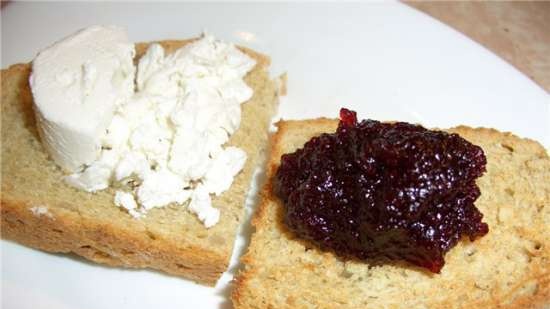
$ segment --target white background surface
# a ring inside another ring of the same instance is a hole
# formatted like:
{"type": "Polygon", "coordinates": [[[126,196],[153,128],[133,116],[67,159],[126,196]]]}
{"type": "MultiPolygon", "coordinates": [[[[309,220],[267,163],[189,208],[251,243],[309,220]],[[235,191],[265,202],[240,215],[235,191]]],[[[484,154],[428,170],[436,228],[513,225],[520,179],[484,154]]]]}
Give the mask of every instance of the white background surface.
{"type": "MultiPolygon", "coordinates": [[[[420,122],[427,126],[447,127],[460,124],[493,127],[538,140],[548,147],[550,143],[550,96],[510,65],[458,33],[434,20],[399,3],[370,3],[363,4],[196,4],[174,3],[169,4],[91,3],[12,3],[2,8],[2,69],[14,63],[30,61],[40,49],[81,28],[95,24],[117,24],[127,27],[131,40],[140,41],[187,38],[199,35],[204,28],[219,37],[269,54],[273,59],[272,75],[288,72],[288,96],[281,102],[280,115],[285,118],[336,117],[341,106],[357,110],[360,118],[420,122]]],[[[129,270],[99,266],[73,257],[43,253],[1,240],[2,276],[1,302],[3,308],[213,308],[231,308],[228,283],[233,274],[226,273],[215,288],[204,287],[185,280],[146,270],[129,270]]],[[[246,225],[239,235],[237,247],[241,247],[248,234],[246,225]]],[[[234,256],[232,270],[236,269],[234,256]]]]}

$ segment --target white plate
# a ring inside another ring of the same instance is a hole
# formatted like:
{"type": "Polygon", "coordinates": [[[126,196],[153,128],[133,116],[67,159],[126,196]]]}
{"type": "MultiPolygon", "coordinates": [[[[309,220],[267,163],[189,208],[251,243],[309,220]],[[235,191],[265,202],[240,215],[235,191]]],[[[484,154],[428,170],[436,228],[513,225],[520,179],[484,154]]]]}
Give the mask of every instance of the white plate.
{"type": "MultiPolygon", "coordinates": [[[[550,102],[548,94],[519,72],[505,62],[460,34],[434,20],[399,3],[333,4],[193,4],[179,3],[163,4],[85,3],[11,3],[2,9],[2,67],[31,60],[38,50],[80,28],[94,24],[115,24],[126,26],[134,42],[195,37],[204,29],[224,39],[253,48],[271,55],[273,75],[289,72],[288,95],[280,105],[280,115],[285,118],[336,117],[340,107],[345,106],[357,110],[361,118],[420,122],[428,126],[446,127],[460,124],[494,127],[538,140],[548,147],[550,143],[550,102]]],[[[3,308],[221,308],[231,308],[229,283],[248,234],[248,222],[237,238],[237,246],[230,271],[224,275],[215,288],[204,287],[185,280],[146,270],[129,270],[104,267],[71,257],[44,253],[2,240],[2,304],[3,308]]]]}

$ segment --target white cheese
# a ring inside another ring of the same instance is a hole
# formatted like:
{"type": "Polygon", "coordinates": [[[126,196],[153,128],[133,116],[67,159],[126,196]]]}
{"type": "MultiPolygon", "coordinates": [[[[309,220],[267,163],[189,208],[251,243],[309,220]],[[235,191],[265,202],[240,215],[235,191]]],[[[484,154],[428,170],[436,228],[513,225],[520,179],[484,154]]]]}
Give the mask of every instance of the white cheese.
{"type": "Polygon", "coordinates": [[[77,188],[90,192],[94,192],[108,188],[111,182],[113,170],[118,162],[119,162],[120,156],[118,152],[113,150],[105,150],[101,152],[99,159],[93,162],[81,172],[65,176],[64,180],[69,184],[77,188]]]}
{"type": "Polygon", "coordinates": [[[199,185],[193,192],[189,206],[189,208],[193,213],[197,214],[198,217],[203,223],[207,228],[211,227],[219,221],[220,213],[219,209],[212,207],[211,203],[211,199],[208,190],[203,186],[199,185]]]}
{"type": "MultiPolygon", "coordinates": [[[[218,195],[230,188],[235,176],[241,171],[246,160],[246,153],[237,147],[223,147],[229,138],[239,127],[241,114],[240,104],[250,99],[253,93],[243,80],[244,76],[255,66],[254,60],[238,50],[235,46],[215,40],[212,36],[206,36],[166,56],[162,46],[153,43],[138,63],[136,81],[137,88],[133,95],[105,108],[109,117],[101,132],[89,132],[88,136],[96,142],[98,151],[92,161],[86,161],[87,167],[66,177],[66,181],[73,186],[88,191],[103,190],[114,183],[131,190],[115,192],[115,205],[125,209],[134,217],[144,216],[149,209],[173,204],[182,205],[189,200],[188,209],[197,215],[206,227],[211,227],[219,221],[220,211],[212,206],[210,194],[218,195]]],[[[88,77],[82,77],[82,91],[90,96],[97,90],[93,85],[105,71],[91,61],[85,63],[82,68],[88,77]]],[[[69,83],[71,74],[62,75],[58,78],[65,84],[69,83]]],[[[61,143],[54,137],[54,147],[61,143]]],[[[79,145],[68,145],[76,149],[79,145]]]]}
{"type": "Polygon", "coordinates": [[[115,169],[115,181],[121,181],[130,176],[135,175],[142,179],[144,178],[146,174],[150,171],[150,165],[145,155],[141,152],[132,151],[128,151],[122,155],[122,157],[115,169]]]}
{"type": "Polygon", "coordinates": [[[111,26],[95,26],[80,31],[56,43],[39,53],[32,63],[32,74],[29,80],[33,94],[38,127],[43,144],[55,162],[65,170],[71,172],[79,171],[84,165],[90,164],[99,157],[101,146],[101,139],[110,123],[116,106],[123,103],[133,94],[135,69],[133,59],[135,54],[134,45],[130,43],[124,29],[111,26]]]}
{"type": "Polygon", "coordinates": [[[143,182],[137,189],[137,197],[140,205],[146,210],[156,207],[160,207],[172,203],[183,204],[189,197],[191,193],[189,190],[184,189],[189,185],[178,176],[166,169],[162,169],[159,171],[149,171],[143,178],[143,182]]]}
{"type": "Polygon", "coordinates": [[[229,189],[235,176],[244,166],[246,159],[246,153],[242,150],[236,147],[228,147],[215,157],[213,159],[210,167],[204,177],[203,183],[205,188],[210,192],[219,195],[223,192],[229,189]]]}
{"type": "Polygon", "coordinates": [[[136,218],[140,217],[142,214],[138,211],[138,207],[133,194],[131,193],[126,192],[122,191],[116,191],[114,201],[115,205],[125,208],[130,214],[136,218]]]}
{"type": "Polygon", "coordinates": [[[53,215],[49,212],[49,208],[47,206],[41,205],[37,205],[39,206],[34,206],[29,208],[29,209],[34,215],[38,217],[45,216],[51,219],[54,219],[53,215]]]}

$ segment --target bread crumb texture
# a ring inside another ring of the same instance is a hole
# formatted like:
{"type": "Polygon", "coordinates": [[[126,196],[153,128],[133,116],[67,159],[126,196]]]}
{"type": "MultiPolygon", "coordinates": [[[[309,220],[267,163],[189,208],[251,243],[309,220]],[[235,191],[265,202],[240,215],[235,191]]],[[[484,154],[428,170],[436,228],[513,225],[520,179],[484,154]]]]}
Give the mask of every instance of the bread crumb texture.
{"type": "MultiPolygon", "coordinates": [[[[204,284],[212,285],[227,268],[238,226],[243,218],[245,197],[251,182],[252,172],[261,159],[266,144],[269,124],[277,104],[277,91],[275,83],[268,76],[269,58],[246,48],[240,48],[258,62],[256,66],[244,79],[254,90],[254,96],[242,106],[242,119],[240,128],[232,136],[228,144],[237,146],[246,151],[248,158],[243,170],[236,178],[231,188],[219,197],[213,198],[213,205],[221,210],[220,223],[207,230],[198,219],[183,206],[174,205],[150,210],[144,218],[137,220],[113,203],[114,190],[109,189],[92,194],[67,186],[62,180],[61,170],[49,159],[39,140],[32,107],[32,97],[28,84],[30,64],[18,64],[1,71],[1,160],[1,224],[2,238],[14,240],[28,246],[52,252],[71,252],[96,262],[110,265],[137,268],[147,267],[188,278],[204,284]],[[39,215],[29,210],[38,205],[47,205],[49,215],[39,215]]],[[[191,41],[159,41],[168,54],[191,41]]],[[[148,44],[136,44],[138,57],[143,54],[148,44]]]]}
{"type": "MultiPolygon", "coordinates": [[[[321,252],[290,235],[282,223],[282,207],[278,199],[272,197],[269,179],[262,191],[262,201],[253,221],[255,229],[248,251],[243,258],[245,268],[236,279],[232,299],[236,308],[439,308],[550,308],[550,160],[544,148],[536,142],[491,129],[460,127],[449,130],[482,147],[488,159],[487,173],[478,180],[482,195],[476,202],[491,230],[487,235],[473,242],[464,239],[446,254],[446,263],[439,275],[399,262],[378,266],[356,261],[344,261],[327,252],[321,252]]],[[[268,180],[275,172],[282,154],[292,152],[312,137],[324,132],[335,132],[337,120],[318,119],[306,121],[285,121],[278,124],[279,129],[271,141],[271,156],[268,166],[268,180]]]]}

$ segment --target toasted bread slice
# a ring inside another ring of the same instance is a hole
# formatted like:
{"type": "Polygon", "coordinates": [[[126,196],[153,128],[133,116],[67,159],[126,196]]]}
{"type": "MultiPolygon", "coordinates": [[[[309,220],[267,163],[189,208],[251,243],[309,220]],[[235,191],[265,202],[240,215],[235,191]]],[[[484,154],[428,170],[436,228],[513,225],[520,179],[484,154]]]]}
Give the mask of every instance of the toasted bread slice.
{"type": "MultiPolygon", "coordinates": [[[[232,136],[229,143],[245,150],[248,156],[244,169],[236,178],[231,188],[220,196],[213,198],[213,205],[221,209],[220,223],[207,230],[196,217],[180,205],[151,209],[143,219],[135,219],[113,203],[114,191],[110,189],[92,194],[72,188],[63,182],[61,170],[48,157],[39,140],[32,108],[32,97],[28,83],[30,64],[19,64],[2,71],[1,116],[2,158],[1,211],[2,237],[14,240],[28,246],[52,252],[72,252],[96,262],[117,266],[139,268],[146,267],[185,277],[204,284],[213,285],[227,267],[231,255],[237,228],[243,218],[245,197],[251,182],[253,170],[258,165],[267,142],[270,120],[276,110],[278,92],[275,81],[270,80],[267,70],[270,62],[268,57],[244,48],[240,48],[258,62],[255,68],[244,79],[254,90],[254,96],[242,106],[242,119],[240,127],[232,136]]],[[[159,41],[168,54],[189,41],[159,41]]],[[[148,44],[138,44],[136,48],[138,57],[144,53],[148,44]]]]}
{"type": "Polygon", "coordinates": [[[550,160],[544,148],[536,142],[491,129],[460,127],[449,129],[484,149],[488,161],[486,174],[478,180],[482,195],[476,202],[490,228],[488,235],[471,242],[465,239],[447,253],[445,265],[439,275],[399,262],[377,266],[362,262],[341,260],[332,253],[307,247],[287,230],[282,222],[283,212],[281,202],[272,194],[270,180],[276,171],[282,154],[293,152],[311,138],[325,132],[335,132],[337,120],[318,119],[303,121],[283,121],[278,124],[278,131],[272,138],[272,149],[267,168],[267,182],[261,193],[261,202],[252,223],[256,229],[247,252],[242,260],[246,267],[237,277],[232,299],[236,308],[419,308],[547,308],[550,304],[550,160]]]}

